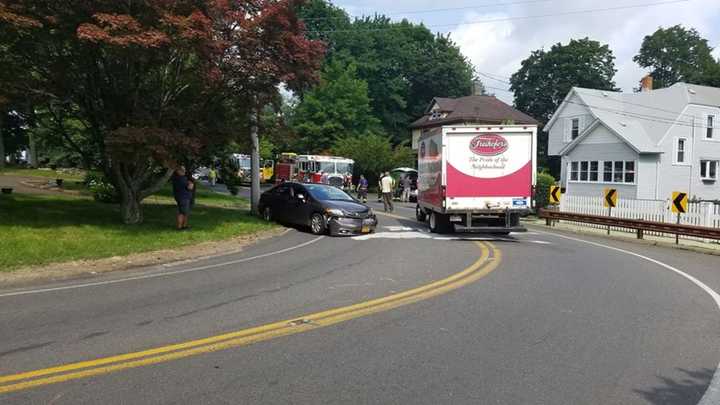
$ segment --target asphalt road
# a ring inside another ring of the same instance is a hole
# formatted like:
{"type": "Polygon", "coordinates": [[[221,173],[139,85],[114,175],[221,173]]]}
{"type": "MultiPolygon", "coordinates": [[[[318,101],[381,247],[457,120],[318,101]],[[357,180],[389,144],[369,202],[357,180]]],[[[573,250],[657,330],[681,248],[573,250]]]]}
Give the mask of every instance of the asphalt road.
{"type": "Polygon", "coordinates": [[[254,246],[241,253],[169,267],[163,266],[65,283],[0,292],[0,398],[2,404],[268,403],[489,404],[697,404],[706,392],[720,361],[720,308],[709,292],[673,269],[680,271],[715,291],[720,291],[720,257],[591,237],[546,232],[543,227],[495,241],[478,235],[432,236],[413,220],[412,205],[399,204],[392,218],[383,216],[377,234],[358,238],[318,238],[296,230],[254,246]],[[403,298],[382,298],[442,280],[403,298]],[[117,357],[111,357],[155,348],[159,351],[117,357]],[[213,336],[214,342],[184,343],[213,336]],[[316,313],[342,307],[334,313],[316,313]]]}

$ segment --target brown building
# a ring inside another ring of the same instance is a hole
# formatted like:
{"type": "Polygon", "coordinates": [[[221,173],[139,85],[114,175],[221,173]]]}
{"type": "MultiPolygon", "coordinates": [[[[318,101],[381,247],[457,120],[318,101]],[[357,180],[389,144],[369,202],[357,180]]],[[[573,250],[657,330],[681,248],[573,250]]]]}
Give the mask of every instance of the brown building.
{"type": "Polygon", "coordinates": [[[539,125],[535,119],[517,110],[493,96],[475,95],[457,98],[434,98],[426,110],[424,115],[409,126],[412,131],[412,148],[417,150],[417,140],[423,132],[438,127],[449,125],[497,125],[501,124],[532,125],[539,125]]]}

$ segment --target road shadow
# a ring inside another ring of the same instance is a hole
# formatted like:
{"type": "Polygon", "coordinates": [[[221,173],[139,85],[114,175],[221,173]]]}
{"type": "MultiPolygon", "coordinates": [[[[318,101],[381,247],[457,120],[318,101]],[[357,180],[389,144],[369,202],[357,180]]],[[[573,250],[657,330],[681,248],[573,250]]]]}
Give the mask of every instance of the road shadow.
{"type": "Polygon", "coordinates": [[[705,368],[697,370],[689,370],[681,368],[676,369],[686,376],[680,379],[675,379],[659,376],[660,384],[645,390],[638,389],[633,390],[651,404],[660,405],[694,405],[698,403],[704,394],[712,379],[715,370],[705,368]]]}

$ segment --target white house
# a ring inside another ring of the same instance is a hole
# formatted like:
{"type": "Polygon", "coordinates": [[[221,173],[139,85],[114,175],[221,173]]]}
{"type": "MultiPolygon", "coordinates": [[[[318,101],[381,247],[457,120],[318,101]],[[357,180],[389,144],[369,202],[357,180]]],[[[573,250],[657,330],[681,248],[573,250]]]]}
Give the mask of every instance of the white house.
{"type": "Polygon", "coordinates": [[[719,162],[720,157],[720,89],[683,83],[678,83],[668,88],[652,90],[652,79],[647,77],[643,79],[642,91],[638,93],[623,93],[577,88],[571,90],[544,129],[549,135],[548,155],[561,157],[561,183],[569,195],[601,195],[603,188],[610,187],[617,189],[621,198],[640,199],[667,199],[673,191],[685,191],[692,197],[705,200],[720,200],[719,162]]]}

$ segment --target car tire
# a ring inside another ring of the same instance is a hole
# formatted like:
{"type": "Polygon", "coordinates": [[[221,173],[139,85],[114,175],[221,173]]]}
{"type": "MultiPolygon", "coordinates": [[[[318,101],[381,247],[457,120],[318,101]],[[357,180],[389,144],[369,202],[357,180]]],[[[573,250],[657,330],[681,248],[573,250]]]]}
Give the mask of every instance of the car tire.
{"type": "Polygon", "coordinates": [[[316,213],[311,216],[310,221],[310,229],[313,234],[317,235],[321,235],[326,234],[327,230],[325,219],[323,215],[319,213],[316,213]]]}
{"type": "Polygon", "coordinates": [[[427,216],[424,210],[418,205],[416,207],[416,217],[417,221],[424,222],[427,220],[427,216]]]}
{"type": "Polygon", "coordinates": [[[268,206],[267,206],[262,209],[262,216],[265,221],[269,222],[273,220],[272,215],[272,211],[270,207],[268,206]]]}

